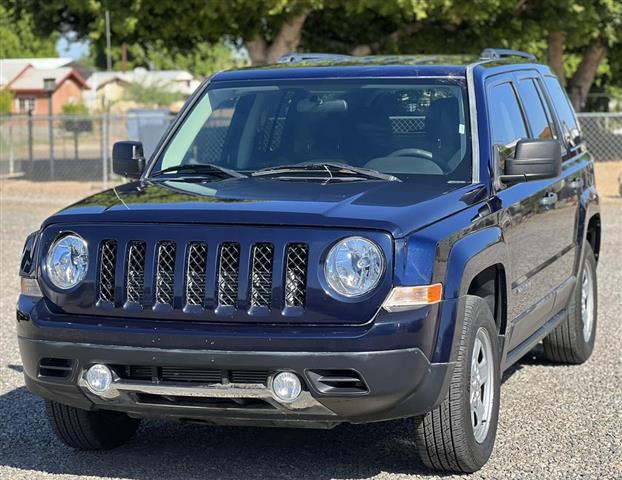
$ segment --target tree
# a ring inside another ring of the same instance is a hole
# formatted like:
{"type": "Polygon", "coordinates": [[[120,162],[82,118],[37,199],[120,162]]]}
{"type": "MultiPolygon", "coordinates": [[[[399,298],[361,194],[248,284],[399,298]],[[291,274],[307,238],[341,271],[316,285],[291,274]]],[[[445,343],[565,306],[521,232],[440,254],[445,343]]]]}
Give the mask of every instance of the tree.
{"type": "Polygon", "coordinates": [[[541,36],[547,40],[547,58],[548,62],[566,88],[572,103],[576,110],[582,110],[586,105],[588,95],[599,69],[612,48],[616,48],[622,41],[622,3],[618,0],[542,0],[526,2],[524,9],[525,22],[536,24],[541,28],[541,36]],[[574,67],[568,72],[570,64],[574,67]]]}
{"type": "Polygon", "coordinates": [[[4,90],[0,90],[0,115],[7,115],[11,113],[11,109],[13,100],[13,95],[11,91],[7,89],[2,89],[4,90]]]}
{"type": "Polygon", "coordinates": [[[137,43],[143,47],[160,42],[162,46],[181,50],[190,49],[203,42],[216,43],[226,37],[247,48],[253,65],[275,61],[280,55],[297,49],[305,21],[310,11],[322,7],[323,0],[186,0],[182,2],[174,0],[144,0],[137,2],[130,0],[118,0],[112,3],[101,0],[49,0],[45,2],[34,0],[21,0],[19,9],[33,15],[40,30],[45,33],[73,31],[81,38],[88,38],[96,44],[104,37],[104,11],[107,4],[110,12],[112,37],[117,47],[125,43],[129,45],[137,43]]]}
{"type": "Polygon", "coordinates": [[[183,94],[171,88],[171,86],[163,82],[152,81],[148,82],[140,82],[136,81],[128,85],[124,91],[123,100],[134,102],[142,106],[168,107],[172,104],[183,99],[183,94]]]}
{"type": "MultiPolygon", "coordinates": [[[[477,53],[484,47],[522,48],[537,52],[542,60],[546,58],[567,88],[575,108],[582,109],[599,70],[612,50],[618,48],[622,39],[622,2],[617,0],[424,0],[186,0],[182,2],[171,0],[117,0],[109,3],[115,49],[124,44],[160,49],[168,56],[194,49],[201,43],[213,44],[224,39],[248,51],[252,64],[259,65],[276,61],[282,55],[296,49],[345,52],[357,55],[375,53],[477,53]]],[[[102,44],[104,0],[48,0],[44,2],[21,0],[20,7],[33,16],[42,32],[68,29],[102,44]]]]}
{"type": "Polygon", "coordinates": [[[59,33],[53,32],[49,35],[41,37],[36,32],[32,15],[28,12],[23,11],[17,12],[15,6],[12,1],[2,0],[0,3],[0,58],[45,57],[52,56],[56,56],[55,44],[59,37],[59,33]]]}

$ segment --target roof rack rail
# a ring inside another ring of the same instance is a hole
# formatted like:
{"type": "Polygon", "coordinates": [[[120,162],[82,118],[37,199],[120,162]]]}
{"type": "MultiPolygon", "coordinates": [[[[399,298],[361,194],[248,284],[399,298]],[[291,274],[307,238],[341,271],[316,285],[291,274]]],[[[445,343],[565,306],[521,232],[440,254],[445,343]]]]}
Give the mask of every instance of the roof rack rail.
{"type": "Polygon", "coordinates": [[[532,60],[536,60],[536,55],[527,52],[516,50],[508,49],[486,48],[481,52],[480,56],[480,60],[489,60],[505,58],[510,57],[518,57],[527,59],[532,60]]]}
{"type": "Polygon", "coordinates": [[[292,52],[282,55],[277,61],[277,63],[294,63],[306,61],[319,61],[342,60],[346,60],[352,58],[350,55],[345,54],[323,53],[296,53],[292,52]]]}

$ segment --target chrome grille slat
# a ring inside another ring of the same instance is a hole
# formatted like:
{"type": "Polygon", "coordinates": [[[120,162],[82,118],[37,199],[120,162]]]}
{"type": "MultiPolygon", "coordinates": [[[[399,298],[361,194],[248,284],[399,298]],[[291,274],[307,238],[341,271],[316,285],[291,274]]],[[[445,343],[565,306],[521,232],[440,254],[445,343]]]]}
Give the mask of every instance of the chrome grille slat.
{"type": "MultiPolygon", "coordinates": [[[[284,259],[276,258],[277,252],[283,252],[282,246],[266,242],[242,245],[237,242],[216,240],[211,253],[206,241],[185,241],[172,236],[175,240],[161,240],[149,245],[142,240],[103,239],[100,243],[96,292],[98,305],[109,308],[122,299],[125,308],[138,313],[142,308],[153,306],[156,312],[163,313],[167,311],[155,308],[158,304],[182,309],[190,316],[200,315],[203,308],[216,309],[215,314],[233,314],[230,310],[220,310],[216,307],[243,308],[237,301],[248,299],[248,307],[271,308],[274,303],[274,278],[282,278],[284,282],[280,300],[285,307],[305,308],[309,255],[309,246],[304,243],[290,243],[284,249],[284,259]],[[182,299],[178,299],[181,306],[175,304],[176,282],[181,282],[182,299]],[[240,284],[240,274],[245,274],[244,281],[240,284]],[[245,289],[244,295],[240,296],[240,287],[245,289]],[[123,294],[117,292],[118,287],[123,287],[123,294]]],[[[250,309],[248,315],[266,315],[258,310],[250,309]]]]}
{"type": "Polygon", "coordinates": [[[251,306],[270,307],[272,298],[272,276],[273,254],[273,245],[265,243],[260,243],[253,246],[251,277],[251,306]]]}
{"type": "Polygon", "coordinates": [[[200,306],[204,306],[205,294],[205,277],[207,270],[207,245],[202,242],[194,242],[189,245],[186,263],[186,284],[185,301],[187,305],[200,306]]]}
{"type": "Polygon", "coordinates": [[[158,243],[157,250],[157,263],[155,287],[155,297],[156,303],[162,304],[173,305],[174,293],[174,282],[175,262],[176,246],[174,242],[168,241],[163,241],[158,243]]]}
{"type": "Polygon", "coordinates": [[[238,243],[234,243],[228,242],[221,245],[218,276],[218,306],[235,306],[238,298],[239,274],[240,247],[238,243]]]}
{"type": "Polygon", "coordinates": [[[146,246],[145,241],[134,241],[129,244],[127,259],[126,297],[127,302],[138,304],[143,304],[144,286],[144,278],[146,246]]]}
{"type": "Polygon", "coordinates": [[[102,242],[100,253],[100,264],[99,287],[99,300],[107,302],[114,303],[115,299],[115,278],[117,251],[117,243],[113,240],[106,240],[102,242]]]}
{"type": "Polygon", "coordinates": [[[306,292],[306,284],[308,257],[308,246],[305,244],[290,244],[287,249],[285,284],[285,304],[289,307],[304,307],[306,292]]]}

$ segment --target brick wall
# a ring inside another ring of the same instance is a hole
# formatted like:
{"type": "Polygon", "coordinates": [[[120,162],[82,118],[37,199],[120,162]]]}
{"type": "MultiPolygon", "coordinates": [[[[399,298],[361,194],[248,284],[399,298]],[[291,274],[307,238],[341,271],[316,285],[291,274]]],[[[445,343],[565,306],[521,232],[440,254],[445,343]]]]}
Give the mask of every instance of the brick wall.
{"type": "MultiPolygon", "coordinates": [[[[63,105],[67,103],[79,103],[82,99],[82,88],[71,78],[67,78],[56,90],[52,96],[52,111],[54,115],[61,114],[63,105]]],[[[35,102],[33,113],[35,115],[48,115],[48,94],[42,91],[20,91],[14,93],[13,109],[13,113],[27,113],[20,111],[20,99],[28,99],[33,98],[35,102]]]]}

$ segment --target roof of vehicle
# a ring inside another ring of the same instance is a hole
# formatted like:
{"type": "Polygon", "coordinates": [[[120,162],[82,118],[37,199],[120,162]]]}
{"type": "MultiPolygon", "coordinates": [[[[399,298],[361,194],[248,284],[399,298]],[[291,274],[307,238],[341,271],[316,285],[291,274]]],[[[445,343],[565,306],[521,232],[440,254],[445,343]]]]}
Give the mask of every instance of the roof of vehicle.
{"type": "Polygon", "coordinates": [[[460,77],[465,76],[467,66],[476,63],[488,68],[495,67],[505,67],[513,65],[544,67],[533,60],[517,57],[509,57],[487,60],[482,60],[476,55],[396,55],[355,57],[327,55],[316,59],[279,63],[265,66],[251,67],[221,72],[212,77],[211,81],[265,80],[307,78],[338,78],[414,76],[419,77],[460,77]]]}

